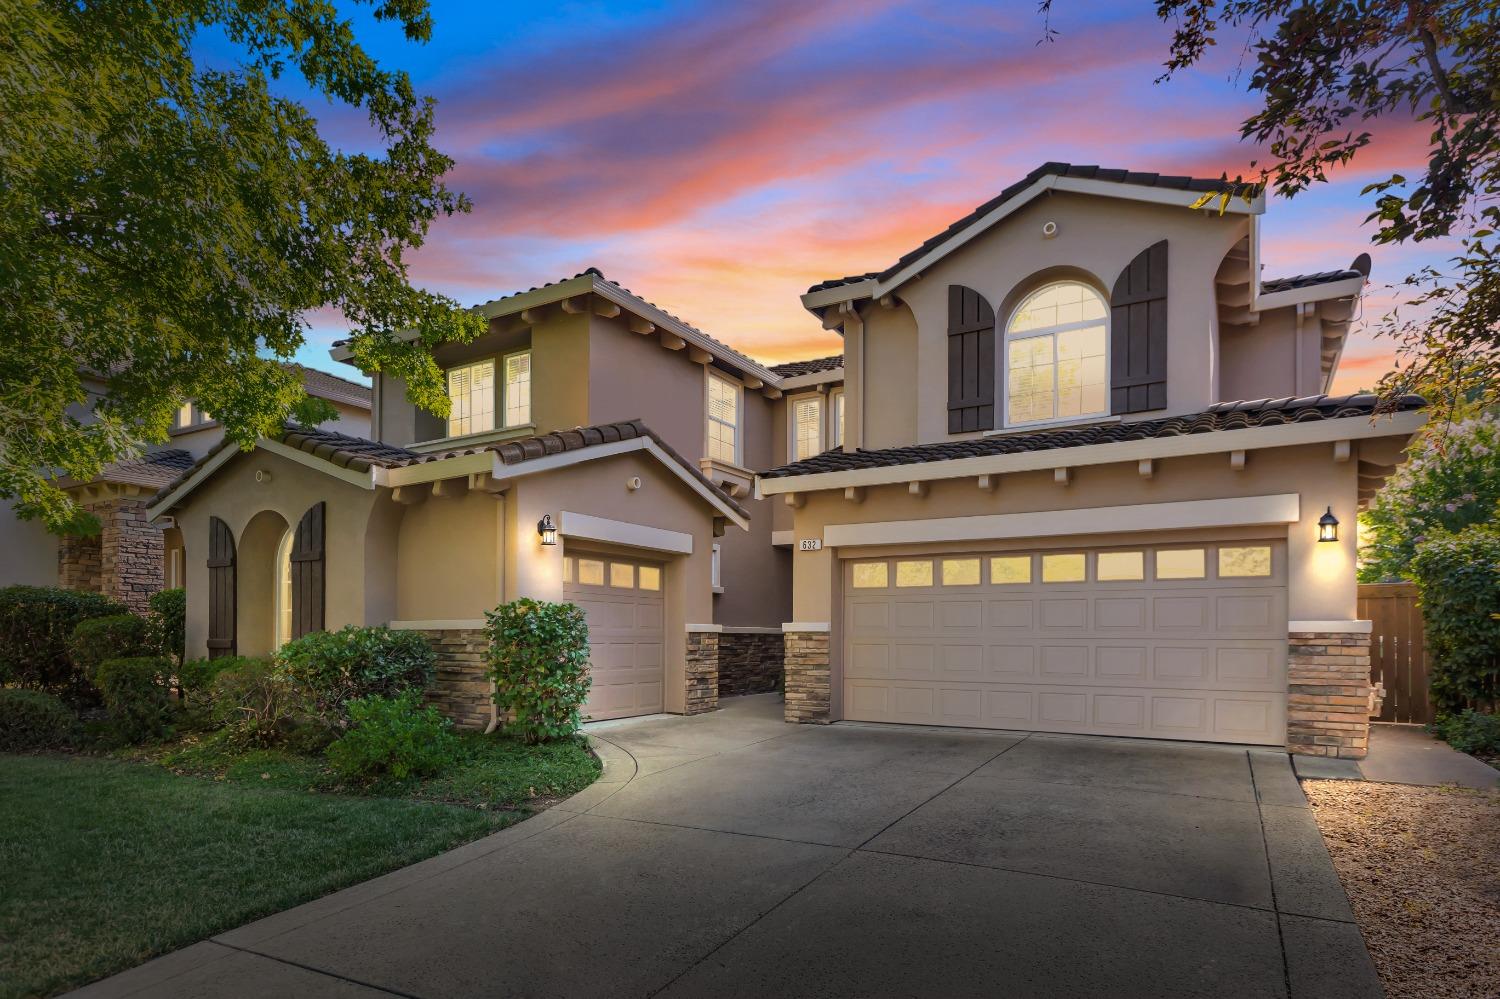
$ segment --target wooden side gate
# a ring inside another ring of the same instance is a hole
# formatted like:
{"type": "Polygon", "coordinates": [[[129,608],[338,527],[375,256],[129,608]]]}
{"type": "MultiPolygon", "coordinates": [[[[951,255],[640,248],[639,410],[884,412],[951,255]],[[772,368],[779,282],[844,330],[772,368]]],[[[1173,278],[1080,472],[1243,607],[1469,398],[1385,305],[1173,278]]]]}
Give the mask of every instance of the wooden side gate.
{"type": "Polygon", "coordinates": [[[1372,622],[1372,680],[1385,685],[1385,700],[1378,720],[1383,722],[1426,723],[1432,721],[1434,715],[1428,696],[1429,673],[1425,647],[1423,621],[1417,599],[1416,587],[1409,583],[1359,584],[1358,591],[1358,617],[1372,622]]]}

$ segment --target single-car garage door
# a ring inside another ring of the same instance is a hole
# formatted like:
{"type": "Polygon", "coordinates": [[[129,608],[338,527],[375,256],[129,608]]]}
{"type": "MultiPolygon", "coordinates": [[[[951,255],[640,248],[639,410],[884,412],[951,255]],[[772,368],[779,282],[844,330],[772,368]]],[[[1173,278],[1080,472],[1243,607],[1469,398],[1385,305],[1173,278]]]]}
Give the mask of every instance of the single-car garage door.
{"type": "Polygon", "coordinates": [[[564,565],[564,597],[584,609],[589,629],[592,685],[584,711],[585,717],[598,720],[661,712],[663,708],[664,664],[664,633],[663,566],[610,555],[581,553],[567,555],[564,565]]]}
{"type": "Polygon", "coordinates": [[[1267,540],[1130,546],[849,559],[844,563],[843,712],[847,719],[1279,745],[1285,741],[1287,614],[1284,541],[1267,540]]]}

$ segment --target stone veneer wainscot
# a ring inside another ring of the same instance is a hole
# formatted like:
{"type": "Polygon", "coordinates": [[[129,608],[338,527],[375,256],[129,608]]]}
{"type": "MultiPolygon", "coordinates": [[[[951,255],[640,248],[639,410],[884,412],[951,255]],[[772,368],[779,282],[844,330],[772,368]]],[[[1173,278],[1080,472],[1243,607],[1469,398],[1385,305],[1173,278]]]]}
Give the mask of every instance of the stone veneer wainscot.
{"type": "Polygon", "coordinates": [[[789,624],[784,631],[785,651],[785,721],[798,723],[828,724],[831,720],[830,632],[827,625],[820,626],[821,630],[803,630],[789,624]]]}
{"type": "Polygon", "coordinates": [[[1297,754],[1359,759],[1367,755],[1369,733],[1371,644],[1370,631],[1312,630],[1289,631],[1287,750],[1297,754]]]}
{"type": "Polygon", "coordinates": [[[689,625],[686,646],[684,715],[696,715],[717,710],[719,697],[720,643],[721,636],[717,625],[689,625]]]}

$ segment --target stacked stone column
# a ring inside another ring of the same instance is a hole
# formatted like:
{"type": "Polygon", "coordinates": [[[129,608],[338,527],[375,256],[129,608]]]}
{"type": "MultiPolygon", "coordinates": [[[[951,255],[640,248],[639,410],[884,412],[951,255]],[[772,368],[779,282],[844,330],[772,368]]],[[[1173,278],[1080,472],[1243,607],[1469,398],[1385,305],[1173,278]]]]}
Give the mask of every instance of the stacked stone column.
{"type": "Polygon", "coordinates": [[[488,636],[482,627],[421,631],[437,656],[436,676],[426,692],[426,701],[434,705],[459,728],[482,730],[488,726],[493,714],[492,685],[487,675],[488,636]]]}
{"type": "Polygon", "coordinates": [[[1291,753],[1352,759],[1365,758],[1368,747],[1370,698],[1370,632],[1345,631],[1296,631],[1289,633],[1287,748],[1291,753]]]}
{"type": "Polygon", "coordinates": [[[822,630],[788,630],[784,632],[785,654],[785,721],[795,723],[828,724],[831,720],[830,633],[825,626],[822,630]]]}
{"type": "Polygon", "coordinates": [[[720,632],[717,625],[689,625],[686,640],[684,715],[695,715],[714,711],[718,708],[720,664],[720,632]]]}
{"type": "Polygon", "coordinates": [[[84,537],[69,536],[61,539],[58,549],[58,585],[64,588],[100,593],[123,604],[132,612],[143,614],[149,611],[149,598],[164,587],[164,549],[162,532],[147,520],[144,499],[134,496],[116,496],[97,502],[84,504],[84,508],[101,520],[100,534],[84,537]]]}

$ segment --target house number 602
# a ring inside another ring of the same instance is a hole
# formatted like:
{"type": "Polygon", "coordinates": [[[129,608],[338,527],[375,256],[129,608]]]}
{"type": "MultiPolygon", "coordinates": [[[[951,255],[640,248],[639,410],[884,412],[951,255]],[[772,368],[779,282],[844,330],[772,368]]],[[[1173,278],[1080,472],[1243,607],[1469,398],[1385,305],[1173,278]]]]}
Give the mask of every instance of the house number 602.
{"type": "Polygon", "coordinates": [[[803,539],[799,541],[799,550],[804,551],[818,551],[822,549],[823,545],[822,539],[803,539]]]}

